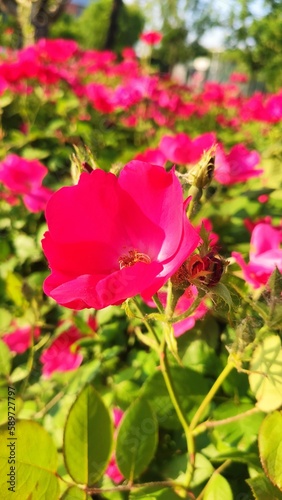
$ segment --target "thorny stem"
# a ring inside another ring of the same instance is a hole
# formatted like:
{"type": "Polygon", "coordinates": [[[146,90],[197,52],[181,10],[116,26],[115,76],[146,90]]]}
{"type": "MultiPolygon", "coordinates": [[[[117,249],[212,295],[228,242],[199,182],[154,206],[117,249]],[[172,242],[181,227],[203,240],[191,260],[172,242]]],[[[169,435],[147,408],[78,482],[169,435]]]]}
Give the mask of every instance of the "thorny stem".
{"type": "Polygon", "coordinates": [[[159,313],[163,314],[164,312],[164,308],[159,298],[157,292],[154,296],[153,294],[153,299],[159,312],[159,313]]]}
{"type": "Polygon", "coordinates": [[[19,393],[22,395],[25,391],[27,387],[28,382],[33,369],[35,352],[34,343],[34,337],[36,325],[38,324],[38,311],[36,302],[33,299],[31,302],[31,307],[33,311],[34,315],[34,321],[31,330],[31,343],[29,349],[29,353],[27,363],[27,374],[21,385],[21,387],[19,393]]]}
{"type": "Polygon", "coordinates": [[[217,427],[223,425],[229,424],[247,417],[260,412],[261,410],[256,407],[252,408],[239,414],[219,420],[213,421],[207,421],[202,423],[195,428],[192,435],[196,436],[204,432],[208,429],[217,427]]]}
{"type": "MultiPolygon", "coordinates": [[[[182,409],[176,392],[174,386],[169,367],[167,356],[167,344],[164,336],[158,350],[160,357],[160,366],[166,387],[170,398],[185,434],[187,446],[187,451],[189,458],[187,465],[185,487],[188,488],[193,477],[195,466],[195,445],[194,438],[185,415],[182,409]]],[[[158,338],[152,327],[149,323],[136,302],[134,301],[135,306],[142,318],[149,332],[154,335],[155,339],[159,342],[158,338]]],[[[172,286],[170,283],[167,301],[167,308],[166,312],[168,316],[173,314],[172,304],[173,300],[172,286]]]]}
{"type": "Polygon", "coordinates": [[[157,335],[154,329],[150,324],[146,317],[146,315],[144,315],[136,300],[134,299],[131,300],[134,302],[135,307],[140,315],[140,320],[141,318],[148,331],[155,339],[159,345],[159,340],[157,335]]]}
{"type": "Polygon", "coordinates": [[[33,418],[42,418],[59,400],[64,396],[64,392],[62,391],[60,391],[40,410],[36,413],[34,414],[33,418]]]}
{"type": "Polygon", "coordinates": [[[196,309],[200,304],[202,301],[203,297],[197,297],[193,303],[190,308],[183,313],[177,316],[173,317],[172,317],[170,321],[173,323],[183,320],[189,317],[196,309]]]}
{"type": "Polygon", "coordinates": [[[187,464],[185,485],[187,489],[188,488],[193,477],[194,472],[195,468],[195,452],[196,454],[194,438],[188,423],[185,415],[182,409],[176,392],[174,388],[173,381],[170,373],[169,366],[166,353],[166,344],[163,340],[162,351],[160,354],[160,365],[163,376],[170,398],[175,410],[179,420],[183,428],[185,434],[187,446],[187,452],[189,456],[189,459],[187,464]]]}
{"type": "Polygon", "coordinates": [[[234,289],[246,303],[247,303],[262,317],[264,321],[267,321],[268,317],[264,310],[256,304],[256,302],[248,298],[242,291],[238,286],[231,282],[230,284],[234,289]]]}
{"type": "Polygon", "coordinates": [[[168,281],[167,296],[167,302],[165,312],[166,312],[166,316],[169,320],[172,318],[174,310],[173,305],[173,288],[171,280],[168,281]]]}
{"type": "Polygon", "coordinates": [[[215,395],[224,381],[236,365],[229,359],[226,365],[216,380],[208,393],[203,400],[193,417],[189,428],[193,431],[196,427],[207,407],[212,400],[215,395]]]}
{"type": "Polygon", "coordinates": [[[139,484],[134,484],[118,485],[114,487],[110,488],[90,488],[86,487],[84,491],[91,494],[95,494],[118,491],[131,491],[132,489],[139,488],[154,486],[173,487],[180,487],[180,485],[171,481],[157,481],[155,482],[151,482],[139,484]]]}
{"type": "MultiPolygon", "coordinates": [[[[236,365],[234,363],[229,357],[228,362],[216,380],[194,415],[190,425],[182,408],[176,391],[175,390],[167,357],[167,346],[165,336],[163,338],[160,344],[156,333],[144,315],[135,300],[134,303],[149,332],[155,337],[159,344],[160,366],[167,390],[175,411],[184,431],[186,440],[188,457],[187,466],[185,476],[185,482],[184,486],[188,489],[194,474],[195,468],[195,458],[196,452],[194,436],[198,433],[193,432],[197,427],[197,425],[207,407],[226,378],[236,365]]],[[[169,323],[171,320],[173,315],[174,305],[172,283],[169,281],[167,300],[166,313],[169,323]]],[[[191,310],[189,312],[191,315],[191,310]]]]}

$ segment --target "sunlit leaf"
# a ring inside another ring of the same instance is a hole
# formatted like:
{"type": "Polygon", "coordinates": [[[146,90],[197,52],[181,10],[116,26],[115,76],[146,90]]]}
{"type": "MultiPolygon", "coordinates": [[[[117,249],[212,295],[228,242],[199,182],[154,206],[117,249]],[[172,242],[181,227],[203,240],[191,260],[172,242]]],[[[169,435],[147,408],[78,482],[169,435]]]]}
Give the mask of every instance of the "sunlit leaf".
{"type": "Polygon", "coordinates": [[[66,466],[70,475],[77,483],[92,486],[100,479],[107,467],[110,457],[112,445],[112,436],[113,432],[111,419],[108,411],[103,401],[97,392],[91,385],[87,385],[78,396],[70,410],[66,423],[64,435],[64,445],[63,449],[66,466]]]}
{"type": "Polygon", "coordinates": [[[214,474],[211,479],[208,483],[207,487],[204,492],[203,500],[233,500],[233,496],[231,488],[228,482],[222,475],[218,474],[214,474]]]}
{"type": "Polygon", "coordinates": [[[124,476],[130,480],[132,480],[140,475],[147,467],[154,456],[158,440],[158,428],[156,416],[148,403],[145,400],[141,399],[134,402],[125,413],[119,428],[117,439],[116,458],[119,469],[124,476]]]}
{"type": "Polygon", "coordinates": [[[265,338],[263,342],[257,347],[253,355],[250,365],[251,372],[249,376],[249,381],[251,389],[257,400],[257,407],[265,412],[270,412],[278,408],[282,405],[282,358],[281,341],[278,335],[272,335],[265,338]]]}
{"type": "Polygon", "coordinates": [[[246,480],[246,481],[250,487],[254,496],[255,500],[282,500],[282,492],[275,486],[271,482],[265,475],[261,474],[246,480]]]}
{"type": "Polygon", "coordinates": [[[56,477],[57,463],[57,452],[51,437],[44,428],[35,422],[26,420],[21,420],[16,422],[16,428],[15,435],[11,436],[6,424],[0,430],[0,483],[1,497],[6,499],[11,498],[18,500],[37,498],[48,498],[48,500],[57,500],[59,496],[59,489],[58,478],[56,477]],[[7,477],[12,477],[12,472],[15,472],[16,483],[14,491],[7,489],[13,487],[13,483],[7,483],[7,477]],[[16,454],[16,463],[13,463],[13,450],[16,454]],[[10,468],[15,466],[15,470],[10,468]]]}
{"type": "Polygon", "coordinates": [[[267,475],[273,483],[282,489],[282,412],[276,411],[273,413],[266,416],[261,426],[259,434],[259,449],[261,461],[264,469],[267,475]]]}

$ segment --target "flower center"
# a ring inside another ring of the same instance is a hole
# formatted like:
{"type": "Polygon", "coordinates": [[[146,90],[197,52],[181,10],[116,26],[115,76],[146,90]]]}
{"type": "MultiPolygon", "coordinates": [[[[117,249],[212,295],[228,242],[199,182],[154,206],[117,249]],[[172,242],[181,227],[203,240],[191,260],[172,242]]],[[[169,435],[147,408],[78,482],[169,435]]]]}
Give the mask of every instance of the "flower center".
{"type": "Polygon", "coordinates": [[[122,255],[118,260],[121,269],[132,266],[138,262],[142,262],[148,264],[152,263],[151,262],[151,258],[146,254],[141,252],[137,252],[139,251],[135,249],[133,250],[129,250],[127,254],[122,255]]]}

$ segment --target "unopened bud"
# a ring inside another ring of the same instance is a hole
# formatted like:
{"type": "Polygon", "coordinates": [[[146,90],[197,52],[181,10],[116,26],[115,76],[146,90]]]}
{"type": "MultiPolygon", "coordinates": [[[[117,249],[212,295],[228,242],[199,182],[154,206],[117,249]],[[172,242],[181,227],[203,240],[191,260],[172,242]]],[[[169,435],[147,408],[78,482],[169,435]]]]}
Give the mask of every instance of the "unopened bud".
{"type": "Polygon", "coordinates": [[[255,339],[256,335],[255,330],[253,327],[252,322],[250,318],[246,318],[242,320],[242,321],[239,325],[236,330],[236,338],[232,349],[237,352],[244,352],[248,345],[252,343],[255,339]]]}
{"type": "Polygon", "coordinates": [[[98,167],[96,163],[92,153],[88,146],[79,146],[74,145],[75,153],[72,154],[71,159],[71,173],[74,184],[77,184],[80,176],[83,171],[90,173],[98,167]]]}
{"type": "Polygon", "coordinates": [[[214,172],[215,164],[215,153],[216,147],[214,144],[208,151],[204,152],[199,162],[189,171],[188,178],[188,182],[194,187],[198,188],[200,191],[208,187],[212,180],[214,172]]]}
{"type": "Polygon", "coordinates": [[[214,286],[220,281],[223,274],[228,263],[220,256],[211,251],[203,256],[196,254],[191,255],[182,265],[171,278],[172,283],[174,288],[181,290],[185,290],[190,284],[203,285],[209,288],[214,286]]]}

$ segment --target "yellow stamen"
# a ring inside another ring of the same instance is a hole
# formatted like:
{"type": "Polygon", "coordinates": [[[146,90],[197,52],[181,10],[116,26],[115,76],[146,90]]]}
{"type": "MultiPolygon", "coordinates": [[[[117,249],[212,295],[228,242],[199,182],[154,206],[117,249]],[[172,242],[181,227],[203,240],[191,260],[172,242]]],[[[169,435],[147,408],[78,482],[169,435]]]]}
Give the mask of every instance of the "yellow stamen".
{"type": "Polygon", "coordinates": [[[121,256],[118,260],[121,269],[132,266],[138,262],[142,262],[148,264],[152,263],[151,262],[151,258],[146,254],[141,252],[139,252],[135,249],[133,250],[129,250],[127,254],[121,256]]]}

